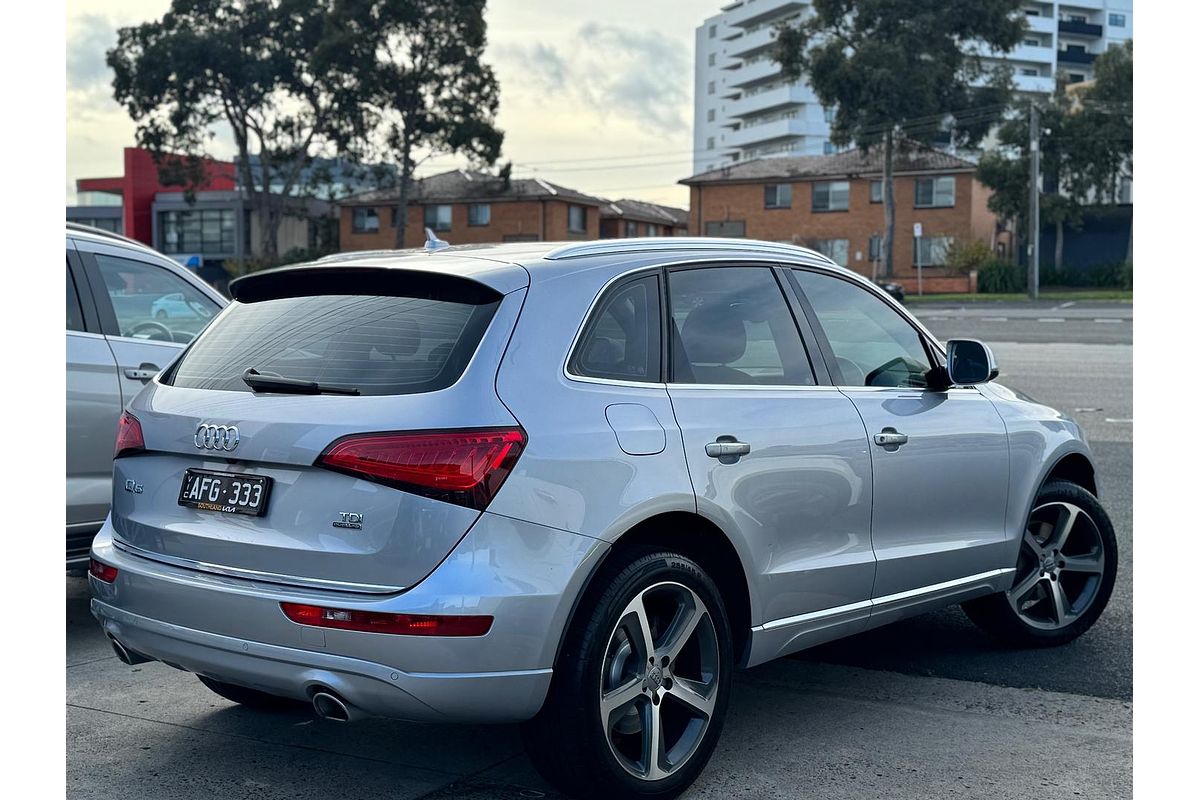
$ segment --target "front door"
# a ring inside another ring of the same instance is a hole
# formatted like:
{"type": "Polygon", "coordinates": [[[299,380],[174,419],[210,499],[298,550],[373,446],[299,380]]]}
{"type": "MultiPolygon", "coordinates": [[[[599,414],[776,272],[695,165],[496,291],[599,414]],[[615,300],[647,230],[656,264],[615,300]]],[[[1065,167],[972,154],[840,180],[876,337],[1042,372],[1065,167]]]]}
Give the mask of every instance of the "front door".
{"type": "Polygon", "coordinates": [[[1011,549],[1005,542],[1005,514],[1008,493],[1009,461],[1006,428],[990,400],[973,388],[933,391],[926,388],[926,377],[937,356],[921,333],[885,300],[858,283],[823,272],[797,269],[790,271],[816,324],[830,367],[844,395],[853,401],[869,435],[874,489],[872,539],[878,563],[873,596],[877,601],[910,591],[918,594],[944,583],[959,581],[1011,565],[1011,549]]]}
{"type": "Polygon", "coordinates": [[[671,380],[668,389],[681,432],[699,511],[741,540],[748,575],[760,587],[755,623],[772,635],[756,637],[754,662],[818,641],[829,626],[865,623],[875,567],[870,538],[871,474],[864,427],[850,400],[833,387],[818,385],[814,371],[824,367],[812,362],[784,294],[783,273],[767,266],[702,266],[668,271],[671,380]]]}

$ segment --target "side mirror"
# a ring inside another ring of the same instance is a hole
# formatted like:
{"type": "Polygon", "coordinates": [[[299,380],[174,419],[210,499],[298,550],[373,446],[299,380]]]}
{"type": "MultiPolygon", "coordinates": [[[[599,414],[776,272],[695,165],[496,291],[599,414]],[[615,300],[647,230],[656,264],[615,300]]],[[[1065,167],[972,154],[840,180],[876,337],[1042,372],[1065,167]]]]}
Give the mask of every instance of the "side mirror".
{"type": "Polygon", "coordinates": [[[948,340],[946,370],[951,384],[958,386],[971,386],[988,382],[997,377],[999,373],[993,353],[987,345],[977,340],[969,339],[948,340]]]}

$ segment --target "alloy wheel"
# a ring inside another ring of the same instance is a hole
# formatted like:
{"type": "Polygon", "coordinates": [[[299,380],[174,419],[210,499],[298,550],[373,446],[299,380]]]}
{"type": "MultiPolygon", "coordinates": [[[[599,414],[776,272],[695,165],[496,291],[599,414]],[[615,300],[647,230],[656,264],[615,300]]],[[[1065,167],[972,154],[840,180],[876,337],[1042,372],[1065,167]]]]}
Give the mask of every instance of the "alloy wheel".
{"type": "Polygon", "coordinates": [[[1086,612],[1097,595],[1104,572],[1105,560],[1103,541],[1094,520],[1080,507],[1067,502],[1055,501],[1037,507],[1032,512],[1022,541],[1014,585],[1007,593],[1008,602],[1019,617],[1030,626],[1045,630],[1056,630],[1066,627],[1086,612]]]}
{"type": "Polygon", "coordinates": [[[716,633],[710,613],[701,598],[691,589],[677,582],[662,582],[644,589],[627,604],[608,640],[601,674],[600,715],[610,750],[624,769],[640,780],[653,781],[669,777],[686,763],[703,740],[716,706],[720,665],[716,633]]]}

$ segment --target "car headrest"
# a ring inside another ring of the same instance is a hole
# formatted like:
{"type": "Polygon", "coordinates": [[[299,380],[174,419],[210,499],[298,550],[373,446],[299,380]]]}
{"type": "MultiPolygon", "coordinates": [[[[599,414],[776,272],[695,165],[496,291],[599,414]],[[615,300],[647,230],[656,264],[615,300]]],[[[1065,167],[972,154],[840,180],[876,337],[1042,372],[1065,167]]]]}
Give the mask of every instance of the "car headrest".
{"type": "Polygon", "coordinates": [[[725,304],[701,305],[690,312],[683,325],[681,339],[688,358],[692,364],[727,364],[741,358],[746,351],[747,340],[744,322],[735,309],[725,304]]]}
{"type": "Polygon", "coordinates": [[[392,330],[390,336],[383,340],[374,343],[375,348],[381,353],[391,356],[410,356],[417,352],[421,343],[421,328],[415,320],[407,317],[400,317],[391,321],[392,330]]]}

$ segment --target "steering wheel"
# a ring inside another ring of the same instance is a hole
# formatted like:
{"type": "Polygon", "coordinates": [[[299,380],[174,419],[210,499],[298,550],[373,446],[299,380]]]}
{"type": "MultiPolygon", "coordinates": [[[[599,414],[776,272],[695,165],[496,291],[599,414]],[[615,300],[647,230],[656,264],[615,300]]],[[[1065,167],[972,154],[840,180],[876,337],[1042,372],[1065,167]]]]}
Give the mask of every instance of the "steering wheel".
{"type": "Polygon", "coordinates": [[[125,335],[131,337],[136,337],[140,332],[145,331],[149,333],[148,338],[161,341],[174,342],[174,337],[170,329],[161,323],[153,320],[146,320],[133,326],[125,335]]]}
{"type": "Polygon", "coordinates": [[[865,385],[870,386],[875,386],[875,379],[888,372],[896,365],[907,366],[908,362],[902,357],[895,357],[867,374],[864,381],[865,385]]]}

